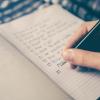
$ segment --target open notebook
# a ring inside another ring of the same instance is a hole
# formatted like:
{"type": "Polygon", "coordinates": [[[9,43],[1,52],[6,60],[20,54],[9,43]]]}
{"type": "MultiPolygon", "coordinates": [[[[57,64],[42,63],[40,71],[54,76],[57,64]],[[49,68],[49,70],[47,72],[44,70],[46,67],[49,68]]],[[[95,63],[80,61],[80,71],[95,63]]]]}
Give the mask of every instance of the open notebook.
{"type": "Polygon", "coordinates": [[[63,47],[66,43],[67,38],[71,35],[74,31],[83,21],[64,10],[58,5],[54,5],[40,10],[34,13],[6,24],[1,25],[0,28],[0,35],[4,38],[20,52],[28,59],[33,63],[34,63],[49,77],[67,93],[76,100],[96,100],[100,95],[100,75],[96,73],[84,73],[78,72],[74,70],[70,69],[70,65],[63,60],[61,56],[61,52],[63,47]]]}

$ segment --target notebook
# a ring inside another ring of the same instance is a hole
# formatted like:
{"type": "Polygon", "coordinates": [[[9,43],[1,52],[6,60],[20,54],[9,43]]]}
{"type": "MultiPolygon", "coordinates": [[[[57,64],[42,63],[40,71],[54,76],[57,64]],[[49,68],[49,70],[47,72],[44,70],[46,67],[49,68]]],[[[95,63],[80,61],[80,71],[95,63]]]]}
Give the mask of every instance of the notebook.
{"type": "Polygon", "coordinates": [[[67,38],[72,34],[74,33],[75,29],[81,25],[82,22],[84,21],[76,17],[70,13],[66,11],[58,5],[53,5],[46,8],[40,10],[36,12],[18,19],[14,21],[1,25],[0,26],[0,36],[7,40],[11,45],[15,48],[23,55],[32,63],[36,64],[40,70],[41,70],[51,79],[61,88],[68,94],[76,100],[96,100],[100,95],[100,74],[98,73],[83,73],[75,71],[70,68],[70,64],[64,61],[62,57],[61,58],[61,53],[63,48],[66,43],[67,38]]]}

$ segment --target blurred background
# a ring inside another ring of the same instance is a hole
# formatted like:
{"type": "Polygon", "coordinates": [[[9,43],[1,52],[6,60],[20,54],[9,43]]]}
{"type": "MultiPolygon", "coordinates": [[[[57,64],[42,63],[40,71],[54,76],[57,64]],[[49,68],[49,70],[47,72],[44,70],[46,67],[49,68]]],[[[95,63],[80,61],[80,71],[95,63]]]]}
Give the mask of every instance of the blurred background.
{"type": "Polygon", "coordinates": [[[100,0],[0,0],[0,24],[5,23],[6,23],[22,16],[24,16],[30,13],[43,8],[49,6],[53,4],[59,4],[65,9],[69,11],[75,15],[81,18],[86,21],[88,21],[95,20],[100,18],[100,0]]]}

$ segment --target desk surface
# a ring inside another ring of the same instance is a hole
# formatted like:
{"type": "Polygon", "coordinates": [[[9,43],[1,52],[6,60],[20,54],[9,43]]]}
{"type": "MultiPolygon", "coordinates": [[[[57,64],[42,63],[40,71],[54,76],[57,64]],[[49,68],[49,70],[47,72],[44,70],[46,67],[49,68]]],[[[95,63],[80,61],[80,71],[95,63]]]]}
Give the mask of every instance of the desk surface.
{"type": "Polygon", "coordinates": [[[0,37],[0,100],[71,100],[71,98],[69,97],[63,92],[51,81],[37,68],[36,67],[36,66],[32,64],[25,58],[15,49],[6,41],[0,37]]]}

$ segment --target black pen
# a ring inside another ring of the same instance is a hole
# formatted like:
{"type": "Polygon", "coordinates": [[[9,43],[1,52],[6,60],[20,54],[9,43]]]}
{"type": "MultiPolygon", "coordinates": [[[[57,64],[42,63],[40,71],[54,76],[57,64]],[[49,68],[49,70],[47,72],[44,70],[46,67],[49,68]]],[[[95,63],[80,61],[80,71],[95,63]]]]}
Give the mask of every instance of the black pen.
{"type": "MultiPolygon", "coordinates": [[[[100,44],[99,46],[100,40],[100,20],[99,20],[92,29],[77,41],[75,43],[72,47],[73,48],[86,50],[96,52],[100,52],[100,44]]],[[[85,72],[88,71],[97,71],[97,70],[92,68],[88,68],[84,66],[74,65],[78,67],[75,68],[79,71],[85,72]]]]}

